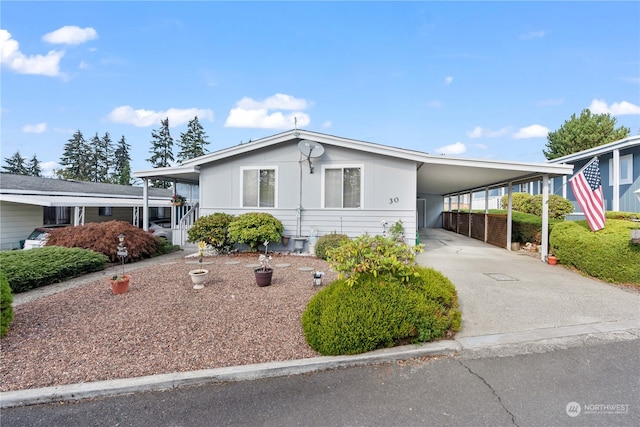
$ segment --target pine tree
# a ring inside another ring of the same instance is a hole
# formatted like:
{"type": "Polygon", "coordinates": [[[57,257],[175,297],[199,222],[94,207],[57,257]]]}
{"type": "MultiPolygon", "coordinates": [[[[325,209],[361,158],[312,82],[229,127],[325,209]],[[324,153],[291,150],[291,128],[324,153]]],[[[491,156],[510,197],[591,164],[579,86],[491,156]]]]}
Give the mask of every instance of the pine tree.
{"type": "Polygon", "coordinates": [[[124,134],[118,143],[114,153],[115,160],[114,171],[112,178],[112,183],[123,185],[131,185],[131,176],[130,161],[131,159],[129,154],[130,146],[126,141],[124,134]]]}
{"type": "MultiPolygon", "coordinates": [[[[152,131],[152,137],[150,153],[152,154],[148,161],[152,164],[154,168],[165,167],[169,167],[174,160],[173,151],[173,140],[170,134],[169,127],[169,120],[167,116],[166,120],[161,120],[161,129],[152,131]]],[[[158,188],[170,188],[172,182],[156,180],[151,181],[152,186],[158,188]]]]}
{"type": "Polygon", "coordinates": [[[179,146],[180,150],[177,156],[178,160],[177,160],[180,164],[184,161],[204,155],[207,151],[205,147],[209,144],[206,134],[201,124],[200,124],[197,116],[195,116],[193,120],[189,121],[186,133],[181,133],[181,137],[179,141],[179,146]]]}
{"type": "Polygon", "coordinates": [[[87,160],[92,158],[92,153],[91,146],[85,140],[80,130],[77,130],[64,146],[63,154],[60,160],[63,169],[56,171],[56,174],[63,179],[72,179],[82,181],[91,181],[92,173],[91,162],[87,160]]]}
{"type": "Polygon", "coordinates": [[[104,136],[100,140],[99,138],[98,148],[96,152],[98,159],[98,167],[96,174],[99,182],[107,183],[111,182],[110,177],[110,171],[112,167],[112,158],[114,154],[114,149],[112,140],[111,140],[109,132],[105,132],[104,136]]]}
{"type": "Polygon", "coordinates": [[[3,166],[4,172],[12,174],[21,175],[28,175],[28,170],[25,164],[25,160],[20,154],[17,150],[12,156],[4,159],[7,166],[3,166]]]}
{"type": "Polygon", "coordinates": [[[35,153],[28,164],[27,169],[28,175],[38,177],[40,177],[42,171],[40,166],[40,162],[36,157],[35,153]]]}
{"type": "Polygon", "coordinates": [[[100,139],[97,133],[92,137],[90,141],[91,153],[89,160],[88,158],[90,173],[90,181],[95,182],[100,182],[100,178],[99,176],[101,167],[100,144],[100,139]]]}

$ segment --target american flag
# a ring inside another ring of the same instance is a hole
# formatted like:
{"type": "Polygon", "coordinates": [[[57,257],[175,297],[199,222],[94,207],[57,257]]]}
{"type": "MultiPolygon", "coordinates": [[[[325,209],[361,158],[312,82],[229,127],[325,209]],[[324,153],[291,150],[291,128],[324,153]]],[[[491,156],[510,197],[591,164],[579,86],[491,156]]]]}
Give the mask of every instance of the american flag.
{"type": "Polygon", "coordinates": [[[596,231],[604,228],[605,224],[605,215],[604,202],[598,158],[596,157],[584,168],[570,180],[572,190],[580,207],[582,210],[592,231],[596,231]]]}

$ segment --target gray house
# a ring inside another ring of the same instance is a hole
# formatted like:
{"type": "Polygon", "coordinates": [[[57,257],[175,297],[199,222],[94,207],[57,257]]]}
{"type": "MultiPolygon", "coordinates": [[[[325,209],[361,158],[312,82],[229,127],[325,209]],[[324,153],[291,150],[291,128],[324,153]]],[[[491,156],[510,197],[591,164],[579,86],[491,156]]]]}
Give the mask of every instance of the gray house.
{"type": "MultiPolygon", "coordinates": [[[[407,239],[412,243],[418,229],[424,227],[442,227],[445,201],[468,192],[518,182],[571,174],[572,166],[452,158],[302,130],[296,129],[217,151],[185,162],[180,166],[137,171],[133,175],[144,180],[163,179],[199,185],[199,215],[223,212],[236,215],[253,211],[267,211],[282,221],[286,235],[310,239],[334,232],[354,237],[364,233],[383,234],[383,223],[391,224],[402,219],[407,239]]],[[[175,243],[185,240],[180,227],[188,228],[192,217],[180,222],[173,239],[175,243]]]]}
{"type": "MultiPolygon", "coordinates": [[[[18,249],[21,243],[35,228],[45,225],[81,225],[87,222],[96,222],[119,220],[142,226],[139,213],[144,206],[144,188],[139,187],[65,180],[1,173],[0,178],[0,250],[18,249]]],[[[164,189],[149,189],[147,203],[150,219],[171,218],[172,210],[170,203],[172,191],[164,189]]]]}

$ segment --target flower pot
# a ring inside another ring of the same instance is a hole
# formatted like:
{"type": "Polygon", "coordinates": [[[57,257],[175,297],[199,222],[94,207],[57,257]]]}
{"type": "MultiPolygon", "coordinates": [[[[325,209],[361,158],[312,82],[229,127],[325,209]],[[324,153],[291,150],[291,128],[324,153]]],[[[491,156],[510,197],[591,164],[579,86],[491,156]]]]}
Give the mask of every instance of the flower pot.
{"type": "Polygon", "coordinates": [[[556,265],[557,263],[557,259],[554,255],[550,255],[547,257],[547,261],[549,265],[556,265]]]}
{"type": "Polygon", "coordinates": [[[273,269],[271,268],[264,269],[260,267],[253,270],[255,275],[257,285],[261,287],[272,285],[271,284],[273,269]]]}
{"type": "Polygon", "coordinates": [[[116,280],[110,279],[111,288],[114,295],[115,294],[121,294],[127,292],[129,286],[130,280],[130,276],[128,275],[123,276],[125,277],[120,277],[120,278],[116,280]]]}
{"type": "Polygon", "coordinates": [[[290,237],[288,236],[282,236],[281,238],[281,242],[284,247],[288,246],[290,239],[290,237]]]}
{"type": "Polygon", "coordinates": [[[181,206],[183,205],[183,202],[173,202],[173,206],[178,206],[176,207],[181,206]]]}
{"type": "Polygon", "coordinates": [[[204,282],[207,278],[208,270],[204,269],[196,269],[198,270],[193,270],[189,271],[189,274],[193,283],[194,283],[194,289],[200,289],[204,288],[204,282]]]}

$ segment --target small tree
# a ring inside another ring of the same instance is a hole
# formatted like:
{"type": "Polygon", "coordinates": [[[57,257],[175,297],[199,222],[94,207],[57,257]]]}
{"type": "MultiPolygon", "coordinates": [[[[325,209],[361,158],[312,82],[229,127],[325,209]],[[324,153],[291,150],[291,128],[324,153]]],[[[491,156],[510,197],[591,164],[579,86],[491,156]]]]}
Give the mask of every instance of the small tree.
{"type": "Polygon", "coordinates": [[[132,176],[131,175],[130,162],[131,158],[129,152],[131,147],[126,141],[124,134],[117,144],[114,154],[115,159],[113,176],[112,177],[112,182],[116,184],[125,185],[131,185],[132,176]]]}
{"type": "Polygon", "coordinates": [[[27,174],[31,176],[41,177],[41,169],[39,160],[38,160],[36,155],[34,154],[27,166],[27,174]]]}
{"type": "Polygon", "coordinates": [[[547,138],[546,150],[542,150],[545,157],[550,160],[625,138],[630,134],[630,129],[625,127],[615,128],[616,122],[616,117],[611,117],[609,113],[603,114],[592,114],[589,109],[584,109],[578,118],[574,113],[557,131],[549,132],[547,138]]]}

